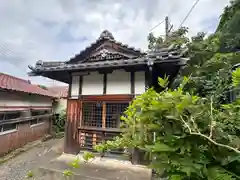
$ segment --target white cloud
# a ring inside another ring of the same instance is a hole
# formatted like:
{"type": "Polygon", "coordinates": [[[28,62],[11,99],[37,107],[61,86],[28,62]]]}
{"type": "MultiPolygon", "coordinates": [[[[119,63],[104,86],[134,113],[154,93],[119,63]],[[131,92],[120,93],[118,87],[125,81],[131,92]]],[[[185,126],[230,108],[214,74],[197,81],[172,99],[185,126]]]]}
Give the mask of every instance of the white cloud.
{"type": "MultiPolygon", "coordinates": [[[[89,1],[77,0],[65,1],[67,0],[44,0],[40,1],[24,0],[1,0],[0,5],[0,71],[24,78],[27,78],[28,64],[34,65],[37,60],[67,60],[88,45],[98,37],[103,29],[107,29],[111,31],[117,40],[139,48],[147,48],[147,42],[146,38],[151,28],[164,19],[165,15],[169,15],[171,22],[176,29],[195,1],[196,0],[133,0],[129,1],[125,0],[93,0],[89,1]]],[[[219,17],[223,9],[229,2],[229,0],[201,0],[184,24],[189,27],[191,35],[201,31],[211,32],[216,25],[219,17]]],[[[164,34],[164,24],[153,30],[154,34],[164,34]]],[[[30,78],[35,82],[49,84],[49,80],[42,78],[30,78]]]]}

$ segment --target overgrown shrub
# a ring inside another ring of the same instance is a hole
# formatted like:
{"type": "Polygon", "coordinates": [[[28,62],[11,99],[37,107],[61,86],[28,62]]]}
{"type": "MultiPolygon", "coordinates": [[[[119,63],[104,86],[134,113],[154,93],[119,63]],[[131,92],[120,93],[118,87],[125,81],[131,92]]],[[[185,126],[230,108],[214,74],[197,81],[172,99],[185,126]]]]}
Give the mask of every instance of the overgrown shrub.
{"type": "Polygon", "coordinates": [[[189,179],[194,180],[214,180],[218,179],[220,180],[239,179],[240,175],[240,145],[239,132],[240,122],[239,101],[232,104],[225,105],[220,108],[213,107],[213,100],[203,98],[183,91],[183,87],[187,84],[189,78],[185,78],[179,87],[173,90],[167,88],[168,80],[159,78],[159,84],[166,89],[159,93],[151,89],[136,98],[128,108],[122,118],[124,122],[122,136],[114,141],[96,146],[99,151],[106,149],[117,147],[134,147],[142,149],[149,153],[153,160],[151,166],[158,172],[165,171],[170,180],[176,180],[189,179]]]}
{"type": "Polygon", "coordinates": [[[66,115],[66,110],[62,110],[59,114],[55,114],[54,117],[53,128],[55,133],[59,133],[64,132],[65,127],[66,115]]]}

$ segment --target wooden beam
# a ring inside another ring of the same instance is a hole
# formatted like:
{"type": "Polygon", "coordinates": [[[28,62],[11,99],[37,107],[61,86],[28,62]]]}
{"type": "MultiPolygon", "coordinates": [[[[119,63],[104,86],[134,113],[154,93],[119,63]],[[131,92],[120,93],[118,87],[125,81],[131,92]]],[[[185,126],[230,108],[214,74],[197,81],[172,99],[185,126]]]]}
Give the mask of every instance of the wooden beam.
{"type": "Polygon", "coordinates": [[[79,79],[79,95],[83,94],[82,93],[82,88],[83,80],[83,76],[80,76],[79,79]]]}
{"type": "Polygon", "coordinates": [[[130,78],[131,80],[131,94],[134,95],[135,93],[135,72],[131,72],[130,78]]]}
{"type": "Polygon", "coordinates": [[[71,93],[72,85],[72,76],[70,76],[70,81],[68,91],[68,97],[71,97],[71,93]]]}
{"type": "Polygon", "coordinates": [[[149,87],[149,72],[147,71],[145,71],[145,92],[149,87]]]}
{"type": "Polygon", "coordinates": [[[85,76],[90,74],[90,72],[82,71],[84,72],[74,72],[70,75],[75,76],[85,76]]]}
{"type": "Polygon", "coordinates": [[[111,74],[113,72],[113,68],[109,68],[105,69],[102,69],[98,70],[98,73],[101,74],[107,74],[105,73],[111,74]]]}
{"type": "Polygon", "coordinates": [[[103,102],[102,111],[102,128],[106,128],[106,102],[103,102]]]}
{"type": "Polygon", "coordinates": [[[107,73],[104,73],[103,80],[103,94],[106,94],[107,88],[107,73]]]}
{"type": "Polygon", "coordinates": [[[82,95],[81,98],[83,101],[124,101],[128,102],[132,100],[132,96],[131,94],[125,95],[120,94],[118,95],[82,95]]]}
{"type": "Polygon", "coordinates": [[[97,136],[95,132],[92,137],[92,144],[94,147],[97,143],[97,136]]]}
{"type": "Polygon", "coordinates": [[[83,103],[80,99],[80,106],[79,104],[80,109],[79,112],[80,110],[79,115],[79,127],[82,127],[83,117],[83,103]]]}

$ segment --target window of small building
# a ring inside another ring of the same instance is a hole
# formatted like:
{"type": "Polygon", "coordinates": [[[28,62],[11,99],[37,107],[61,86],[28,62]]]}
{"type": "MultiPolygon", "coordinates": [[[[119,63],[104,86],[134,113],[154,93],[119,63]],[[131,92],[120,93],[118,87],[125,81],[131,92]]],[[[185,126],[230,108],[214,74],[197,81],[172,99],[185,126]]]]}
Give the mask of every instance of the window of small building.
{"type": "Polygon", "coordinates": [[[31,116],[34,117],[36,117],[30,121],[30,125],[32,126],[33,125],[41,124],[45,122],[43,121],[49,117],[42,117],[40,116],[42,115],[46,115],[51,114],[51,110],[32,110],[31,112],[31,116]],[[39,115],[40,117],[38,117],[39,115]]]}
{"type": "Polygon", "coordinates": [[[36,117],[34,120],[33,118],[30,122],[30,125],[33,125],[38,124],[38,121],[36,117]]]}
{"type": "Polygon", "coordinates": [[[15,111],[13,112],[0,112],[0,121],[3,120],[11,120],[16,119],[21,117],[21,112],[19,111],[20,112],[16,111],[18,112],[15,111]]]}
{"type": "Polygon", "coordinates": [[[0,125],[0,134],[5,132],[14,131],[12,130],[17,130],[17,123],[11,123],[13,124],[8,124],[0,125]]]}
{"type": "Polygon", "coordinates": [[[0,121],[3,120],[4,120],[4,113],[0,112],[0,121]]]}

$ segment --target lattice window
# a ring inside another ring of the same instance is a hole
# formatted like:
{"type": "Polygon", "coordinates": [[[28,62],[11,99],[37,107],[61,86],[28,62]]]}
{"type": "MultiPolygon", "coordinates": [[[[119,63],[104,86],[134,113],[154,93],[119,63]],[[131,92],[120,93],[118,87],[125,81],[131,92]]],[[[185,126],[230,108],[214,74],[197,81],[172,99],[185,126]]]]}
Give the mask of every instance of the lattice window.
{"type": "Polygon", "coordinates": [[[84,102],[83,105],[83,126],[98,127],[102,127],[102,103],[98,102],[84,102]]]}
{"type": "Polygon", "coordinates": [[[120,126],[120,121],[121,123],[120,119],[122,115],[125,110],[129,105],[129,103],[106,103],[106,128],[119,128],[120,126]]]}

